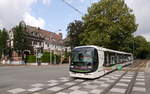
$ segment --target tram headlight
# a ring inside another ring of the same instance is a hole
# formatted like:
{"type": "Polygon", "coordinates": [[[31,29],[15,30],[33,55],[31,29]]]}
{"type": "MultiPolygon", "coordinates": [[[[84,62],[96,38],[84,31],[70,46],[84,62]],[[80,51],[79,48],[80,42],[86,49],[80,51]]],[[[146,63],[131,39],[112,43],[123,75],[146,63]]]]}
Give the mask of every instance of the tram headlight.
{"type": "Polygon", "coordinates": [[[88,69],[92,69],[92,66],[88,66],[88,69]]]}
{"type": "Polygon", "coordinates": [[[74,68],[74,66],[70,66],[70,68],[74,68]]]}

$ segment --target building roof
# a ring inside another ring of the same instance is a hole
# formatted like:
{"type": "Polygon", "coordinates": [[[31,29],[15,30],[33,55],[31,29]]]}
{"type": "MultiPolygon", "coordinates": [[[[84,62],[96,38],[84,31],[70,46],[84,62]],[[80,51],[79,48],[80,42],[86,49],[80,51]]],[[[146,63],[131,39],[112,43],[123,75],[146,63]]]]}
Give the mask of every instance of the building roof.
{"type": "Polygon", "coordinates": [[[48,42],[51,42],[52,44],[56,43],[54,44],[61,44],[62,46],[63,43],[62,36],[61,32],[60,34],[56,34],[56,33],[44,30],[38,27],[34,27],[30,26],[27,25],[27,32],[31,32],[30,33],[34,32],[35,34],[35,32],[42,37],[48,42]]]}

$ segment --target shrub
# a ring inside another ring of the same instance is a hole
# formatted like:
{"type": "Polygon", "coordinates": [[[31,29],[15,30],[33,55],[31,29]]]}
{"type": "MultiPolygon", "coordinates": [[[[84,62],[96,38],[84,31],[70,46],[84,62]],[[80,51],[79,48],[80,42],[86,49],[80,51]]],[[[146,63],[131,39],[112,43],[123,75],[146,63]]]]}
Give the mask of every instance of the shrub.
{"type": "Polygon", "coordinates": [[[44,62],[50,62],[50,60],[52,64],[55,60],[56,57],[56,63],[59,63],[60,61],[61,56],[60,58],[60,56],[52,53],[51,54],[48,52],[44,52],[42,58],[41,56],[41,61],[44,62]]]}
{"type": "Polygon", "coordinates": [[[30,63],[35,63],[36,61],[36,56],[34,55],[31,55],[27,56],[27,62],[30,63]]]}

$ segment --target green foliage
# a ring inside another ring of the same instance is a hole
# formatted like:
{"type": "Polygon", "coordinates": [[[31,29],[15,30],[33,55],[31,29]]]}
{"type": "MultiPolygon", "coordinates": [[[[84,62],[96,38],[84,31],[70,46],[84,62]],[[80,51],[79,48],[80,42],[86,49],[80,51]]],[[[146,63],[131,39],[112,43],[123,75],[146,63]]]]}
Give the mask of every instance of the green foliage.
{"type": "Polygon", "coordinates": [[[9,53],[9,48],[7,44],[9,42],[7,42],[9,38],[8,34],[6,29],[5,28],[2,30],[0,30],[0,59],[3,53],[4,56],[9,54],[8,51],[9,53]]]}
{"type": "Polygon", "coordinates": [[[27,56],[27,62],[30,63],[35,63],[36,61],[36,56],[34,55],[31,55],[27,56]]]}
{"type": "Polygon", "coordinates": [[[68,36],[68,38],[65,43],[66,43],[66,45],[71,47],[71,49],[76,46],[79,46],[80,44],[81,37],[80,39],[79,35],[84,31],[84,26],[82,21],[75,20],[75,21],[70,23],[67,28],[68,33],[67,31],[68,35],[67,38],[68,36]]]}
{"type": "MultiPolygon", "coordinates": [[[[53,58],[53,54],[51,54],[48,52],[44,52],[42,57],[41,58],[42,62],[50,62],[50,59],[54,59],[53,58]]],[[[52,61],[53,60],[51,60],[51,61],[52,61]]]]}
{"type": "Polygon", "coordinates": [[[20,54],[22,54],[23,50],[26,50],[29,46],[28,40],[26,38],[27,32],[26,31],[26,27],[25,23],[21,22],[20,21],[19,25],[14,28],[14,50],[15,50],[20,54]]]}
{"type": "Polygon", "coordinates": [[[60,56],[52,53],[51,54],[48,52],[44,52],[42,58],[41,56],[41,61],[47,63],[51,62],[55,62],[55,59],[58,64],[60,61],[61,56],[60,58],[60,56]]]}
{"type": "Polygon", "coordinates": [[[111,49],[128,52],[133,53],[136,58],[140,58],[142,59],[146,58],[150,58],[150,43],[146,41],[144,37],[140,36],[138,36],[134,37],[133,34],[137,29],[138,25],[136,24],[136,20],[134,14],[133,14],[131,9],[129,8],[128,7],[124,0],[100,0],[99,2],[95,3],[92,4],[92,6],[88,8],[88,12],[83,17],[83,22],[77,21],[70,23],[67,30],[68,30],[69,46],[73,47],[81,45],[95,45],[105,47],[111,49]]]}
{"type": "Polygon", "coordinates": [[[89,44],[101,46],[112,49],[116,50],[120,50],[123,48],[125,40],[129,37],[135,32],[137,28],[137,24],[135,22],[135,17],[132,13],[132,10],[128,8],[124,1],[125,0],[102,0],[97,3],[92,4],[92,6],[88,8],[88,12],[83,18],[83,20],[85,27],[84,33],[83,33],[79,36],[82,37],[82,41],[79,43],[84,44],[89,45],[89,44]]]}
{"type": "Polygon", "coordinates": [[[62,63],[68,63],[69,61],[69,56],[71,56],[71,52],[69,52],[65,51],[64,55],[64,59],[63,59],[62,63]]]}
{"type": "Polygon", "coordinates": [[[146,41],[146,39],[142,36],[136,36],[134,39],[134,47],[135,53],[134,53],[137,59],[138,58],[145,59],[145,58],[149,58],[150,52],[150,43],[146,41]]]}

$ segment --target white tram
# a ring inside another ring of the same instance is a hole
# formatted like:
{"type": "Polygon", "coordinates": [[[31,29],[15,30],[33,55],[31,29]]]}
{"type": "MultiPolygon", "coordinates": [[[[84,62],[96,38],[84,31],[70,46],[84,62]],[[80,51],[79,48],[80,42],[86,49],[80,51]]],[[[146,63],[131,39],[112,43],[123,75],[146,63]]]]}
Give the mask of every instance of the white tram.
{"type": "Polygon", "coordinates": [[[116,69],[117,65],[120,64],[123,66],[128,65],[126,64],[131,64],[133,61],[133,55],[130,53],[122,52],[108,49],[96,46],[91,45],[89,46],[81,46],[75,47],[72,51],[71,61],[70,68],[70,72],[69,72],[71,77],[84,78],[89,78],[91,79],[99,77],[115,69],[116,69]]]}

